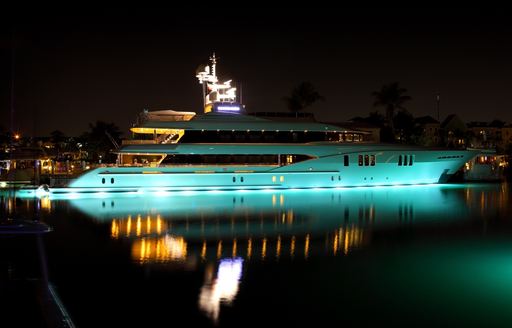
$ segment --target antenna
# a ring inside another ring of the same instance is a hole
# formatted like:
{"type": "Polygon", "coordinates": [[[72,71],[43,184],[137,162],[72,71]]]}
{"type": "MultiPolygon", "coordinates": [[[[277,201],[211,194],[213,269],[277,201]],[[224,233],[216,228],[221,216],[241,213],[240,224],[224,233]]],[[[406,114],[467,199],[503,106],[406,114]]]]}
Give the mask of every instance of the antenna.
{"type": "Polygon", "coordinates": [[[219,81],[217,74],[216,65],[218,58],[214,52],[209,59],[211,63],[205,67],[203,71],[197,72],[196,76],[203,89],[203,104],[205,113],[211,111],[216,104],[225,103],[236,103],[237,98],[236,93],[237,88],[231,86],[232,80],[228,80],[223,82],[219,81]]]}
{"type": "Polygon", "coordinates": [[[437,119],[440,123],[440,95],[439,91],[436,95],[437,111],[437,119]]]}
{"type": "Polygon", "coordinates": [[[15,103],[14,99],[15,95],[15,59],[16,55],[15,42],[15,32],[14,25],[12,29],[11,40],[11,67],[10,74],[11,72],[10,87],[10,131],[11,137],[10,146],[12,149],[12,139],[15,133],[14,130],[14,111],[15,103]]]}
{"type": "Polygon", "coordinates": [[[243,104],[243,87],[242,82],[239,83],[240,89],[240,104],[244,105],[243,104]]]}
{"type": "Polygon", "coordinates": [[[215,52],[213,52],[213,55],[208,59],[210,59],[212,64],[211,63],[212,70],[212,74],[215,78],[217,76],[216,73],[216,65],[217,59],[215,55],[215,52]]]}

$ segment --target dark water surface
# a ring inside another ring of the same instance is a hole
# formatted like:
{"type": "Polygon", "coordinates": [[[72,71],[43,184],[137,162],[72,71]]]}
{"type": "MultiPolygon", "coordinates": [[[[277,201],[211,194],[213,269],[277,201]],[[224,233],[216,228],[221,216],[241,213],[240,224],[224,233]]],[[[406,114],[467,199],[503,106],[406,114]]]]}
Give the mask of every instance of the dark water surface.
{"type": "Polygon", "coordinates": [[[46,265],[49,281],[54,287],[65,309],[78,327],[123,326],[219,326],[322,325],[351,326],[373,325],[416,326],[512,326],[512,201],[508,184],[474,184],[327,190],[156,193],[123,195],[97,194],[86,196],[72,195],[58,199],[21,199],[4,192],[1,201],[2,217],[38,218],[52,227],[53,231],[42,236],[39,245],[35,237],[0,237],[0,288],[3,312],[0,321],[15,318],[32,326],[45,326],[45,313],[35,301],[39,289],[25,282],[40,282],[46,265]]]}

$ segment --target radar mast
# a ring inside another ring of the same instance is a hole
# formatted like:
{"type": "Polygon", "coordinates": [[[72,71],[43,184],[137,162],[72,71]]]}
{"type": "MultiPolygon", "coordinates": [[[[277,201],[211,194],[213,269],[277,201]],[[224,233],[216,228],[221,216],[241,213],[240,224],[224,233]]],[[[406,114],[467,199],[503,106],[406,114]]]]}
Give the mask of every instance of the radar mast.
{"type": "Polygon", "coordinates": [[[213,112],[221,112],[238,113],[244,108],[237,102],[236,87],[231,87],[232,80],[228,80],[223,82],[219,81],[217,74],[217,67],[216,67],[218,58],[217,58],[214,52],[210,58],[210,63],[203,67],[201,67],[196,76],[203,87],[204,113],[213,112]]]}

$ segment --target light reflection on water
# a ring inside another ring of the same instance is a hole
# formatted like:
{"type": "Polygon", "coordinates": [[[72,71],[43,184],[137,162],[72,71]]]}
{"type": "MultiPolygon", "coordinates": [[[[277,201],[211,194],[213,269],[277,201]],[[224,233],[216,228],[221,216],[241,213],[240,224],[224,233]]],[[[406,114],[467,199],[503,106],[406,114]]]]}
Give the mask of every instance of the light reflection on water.
{"type": "MultiPolygon", "coordinates": [[[[506,191],[491,192],[481,189],[452,185],[391,188],[363,188],[342,190],[261,192],[176,193],[164,197],[112,196],[74,198],[69,201],[71,205],[98,221],[111,224],[111,238],[127,238],[133,241],[132,258],[140,262],[174,260],[185,260],[188,255],[204,259],[218,259],[225,256],[241,256],[248,259],[265,259],[269,257],[302,256],[306,258],[317,250],[310,248],[309,238],[323,236],[327,251],[334,255],[345,254],[369,241],[371,233],[375,229],[411,224],[427,224],[431,222],[447,222],[467,217],[477,207],[481,215],[497,210],[496,204],[505,204],[506,191]],[[194,242],[195,248],[187,252],[188,241],[194,242]]],[[[46,208],[51,209],[51,202],[43,199],[42,203],[47,202],[46,208]]],[[[503,189],[508,187],[504,184],[499,187],[503,189]]]]}
{"type": "Polygon", "coordinates": [[[190,257],[215,260],[227,256],[240,256],[250,260],[301,256],[305,258],[319,251],[336,254],[347,254],[352,249],[365,244],[372,229],[414,222],[421,223],[438,220],[454,220],[453,209],[464,215],[464,199],[447,191],[451,187],[424,186],[420,187],[386,188],[370,188],[347,190],[260,192],[234,192],[173,194],[163,197],[106,196],[69,199],[70,204],[99,222],[110,224],[112,239],[123,238],[132,240],[132,259],[141,262],[183,261],[190,257]],[[310,248],[310,239],[321,237],[328,247],[320,249],[310,248]]]}
{"type": "Polygon", "coordinates": [[[213,274],[213,265],[207,265],[205,272],[205,281],[201,289],[199,296],[199,306],[202,311],[204,311],[216,324],[219,318],[221,304],[230,305],[234,300],[238,292],[240,280],[242,275],[243,263],[243,259],[235,257],[233,258],[224,258],[219,260],[216,275],[213,274]]]}
{"type": "Polygon", "coordinates": [[[204,280],[198,295],[198,307],[214,323],[218,323],[222,306],[233,305],[244,279],[243,271],[250,267],[252,263],[273,263],[347,257],[358,250],[371,249],[374,235],[402,228],[437,227],[475,219],[484,221],[494,218],[507,218],[511,214],[510,197],[507,183],[488,185],[442,185],[331,190],[261,191],[201,193],[197,192],[156,194],[148,196],[104,194],[81,196],[74,195],[69,199],[18,199],[2,196],[1,209],[6,214],[35,212],[43,218],[54,218],[56,211],[78,211],[86,215],[95,224],[107,228],[110,240],[129,245],[132,263],[137,266],[167,265],[180,266],[188,270],[204,271],[204,280]]]}

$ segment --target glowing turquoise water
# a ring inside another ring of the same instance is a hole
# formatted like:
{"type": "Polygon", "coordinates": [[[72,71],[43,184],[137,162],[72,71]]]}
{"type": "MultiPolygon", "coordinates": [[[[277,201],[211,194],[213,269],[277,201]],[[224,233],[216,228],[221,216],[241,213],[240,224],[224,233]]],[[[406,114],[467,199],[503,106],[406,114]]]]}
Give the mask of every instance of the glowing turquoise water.
{"type": "Polygon", "coordinates": [[[286,325],[305,324],[347,326],[383,325],[406,326],[510,326],[512,322],[512,215],[511,198],[507,184],[493,185],[440,185],[413,187],[358,188],[336,190],[314,190],[156,193],[148,195],[104,193],[58,199],[14,199],[4,194],[1,205],[3,214],[13,216],[37,216],[55,229],[45,237],[49,276],[59,292],[63,302],[78,326],[97,326],[100,317],[102,325],[125,326],[189,325],[210,326],[286,325]]]}

